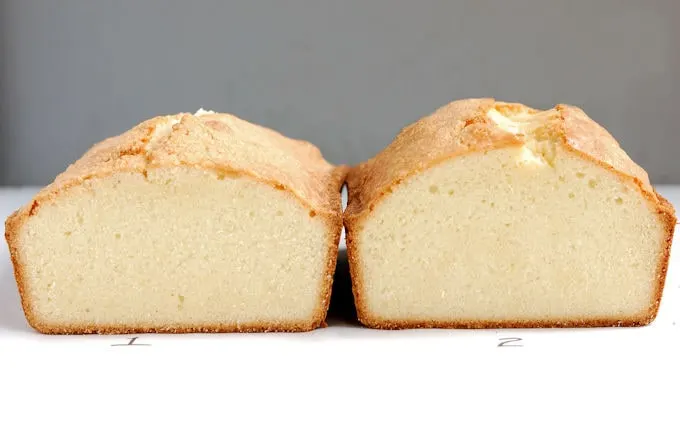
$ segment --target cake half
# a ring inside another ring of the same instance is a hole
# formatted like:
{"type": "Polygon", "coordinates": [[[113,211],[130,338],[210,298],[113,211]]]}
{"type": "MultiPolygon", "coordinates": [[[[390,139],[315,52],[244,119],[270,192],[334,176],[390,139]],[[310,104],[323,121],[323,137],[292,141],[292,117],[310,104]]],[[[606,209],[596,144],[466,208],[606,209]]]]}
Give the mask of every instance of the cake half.
{"type": "Polygon", "coordinates": [[[360,322],[375,328],[449,327],[474,328],[507,327],[626,326],[644,325],[655,319],[662,294],[676,218],[672,206],[653,189],[645,171],[634,163],[608,132],[575,107],[560,105],[546,112],[485,98],[456,101],[402,130],[393,143],[375,157],[351,170],[348,177],[349,203],[344,216],[354,295],[360,322]]]}
{"type": "Polygon", "coordinates": [[[340,191],[346,169],[327,164],[316,147],[228,115],[201,111],[195,115],[183,114],[153,118],[120,135],[97,144],[6,221],[6,236],[26,317],[33,327],[43,333],[208,332],[229,331],[306,331],[323,325],[327,311],[342,224],[340,191]]]}

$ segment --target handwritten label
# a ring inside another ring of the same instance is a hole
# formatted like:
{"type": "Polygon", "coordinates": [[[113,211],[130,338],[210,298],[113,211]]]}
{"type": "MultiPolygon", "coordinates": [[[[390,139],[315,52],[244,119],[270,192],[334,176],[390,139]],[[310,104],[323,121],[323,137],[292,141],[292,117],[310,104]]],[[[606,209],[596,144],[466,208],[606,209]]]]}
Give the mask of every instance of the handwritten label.
{"type": "Polygon", "coordinates": [[[519,344],[522,340],[522,338],[512,337],[508,337],[506,338],[499,338],[500,343],[496,346],[499,347],[523,347],[523,344],[519,344]]]}
{"type": "Polygon", "coordinates": [[[128,339],[129,341],[128,343],[122,344],[113,344],[110,346],[151,346],[151,344],[136,343],[136,342],[139,337],[132,337],[128,339]]]}

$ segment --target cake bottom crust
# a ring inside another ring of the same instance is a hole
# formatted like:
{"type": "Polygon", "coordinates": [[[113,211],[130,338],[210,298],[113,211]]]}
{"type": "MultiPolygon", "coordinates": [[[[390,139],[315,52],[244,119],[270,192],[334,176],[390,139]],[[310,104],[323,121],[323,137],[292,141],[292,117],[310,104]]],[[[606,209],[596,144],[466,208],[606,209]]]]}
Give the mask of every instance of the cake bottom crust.
{"type": "Polygon", "coordinates": [[[508,320],[499,321],[471,320],[450,321],[416,320],[409,321],[405,320],[401,321],[359,318],[363,325],[370,328],[395,330],[404,329],[432,328],[451,329],[484,329],[507,328],[549,328],[600,327],[635,327],[648,325],[656,317],[655,313],[642,317],[606,318],[589,318],[579,319],[569,318],[562,320],[520,320],[516,321],[508,320]]]}
{"type": "Polygon", "coordinates": [[[147,326],[124,325],[116,326],[87,325],[75,326],[54,326],[29,319],[29,324],[38,331],[44,334],[74,335],[79,334],[130,334],[153,333],[179,334],[184,333],[245,333],[268,332],[305,332],[326,326],[325,321],[279,323],[268,323],[264,322],[244,325],[214,324],[199,325],[147,326]]]}

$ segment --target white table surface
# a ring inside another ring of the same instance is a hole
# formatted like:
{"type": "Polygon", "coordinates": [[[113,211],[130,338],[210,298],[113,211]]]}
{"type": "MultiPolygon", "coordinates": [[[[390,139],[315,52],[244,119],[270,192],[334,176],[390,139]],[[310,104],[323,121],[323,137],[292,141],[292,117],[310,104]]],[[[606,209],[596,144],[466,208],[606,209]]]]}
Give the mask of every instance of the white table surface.
{"type": "MultiPolygon", "coordinates": [[[[672,255],[661,309],[655,323],[643,328],[573,329],[435,330],[380,331],[362,328],[353,322],[332,317],[327,328],[300,334],[231,334],[139,335],[132,347],[127,336],[44,336],[27,326],[22,312],[5,243],[0,243],[0,423],[31,422],[177,422],[351,422],[595,422],[680,422],[680,254],[672,255]],[[521,339],[499,347],[506,337],[521,339]]],[[[36,188],[0,189],[0,217],[4,217],[31,197],[36,188]]],[[[660,186],[658,190],[680,209],[680,187],[660,186]]]]}

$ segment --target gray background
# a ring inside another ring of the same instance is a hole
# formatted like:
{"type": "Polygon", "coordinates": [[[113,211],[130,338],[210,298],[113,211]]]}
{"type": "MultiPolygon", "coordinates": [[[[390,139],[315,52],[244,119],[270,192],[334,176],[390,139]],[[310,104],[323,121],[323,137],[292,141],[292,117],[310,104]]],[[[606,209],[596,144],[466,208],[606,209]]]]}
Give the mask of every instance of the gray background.
{"type": "Polygon", "coordinates": [[[654,183],[679,183],[680,119],[677,104],[680,97],[680,2],[673,0],[643,1],[600,0],[596,1],[409,1],[405,0],[351,1],[100,1],[0,0],[0,185],[45,184],[96,141],[121,132],[154,115],[196,110],[201,107],[230,112],[243,118],[316,143],[331,162],[352,164],[369,158],[386,145],[401,127],[456,98],[489,96],[545,108],[561,102],[579,105],[617,137],[629,154],[649,172],[654,183]]]}

